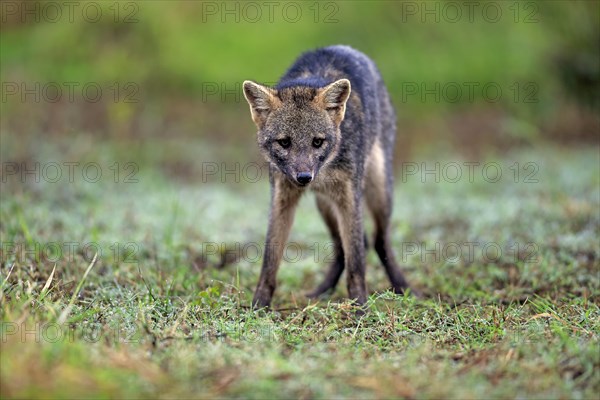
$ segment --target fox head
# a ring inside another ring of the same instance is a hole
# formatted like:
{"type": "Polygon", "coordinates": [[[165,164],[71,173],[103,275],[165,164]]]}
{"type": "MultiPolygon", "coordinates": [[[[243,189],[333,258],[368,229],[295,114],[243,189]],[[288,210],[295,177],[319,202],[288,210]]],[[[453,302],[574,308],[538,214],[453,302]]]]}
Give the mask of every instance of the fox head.
{"type": "Polygon", "coordinates": [[[266,160],[278,169],[292,182],[298,186],[305,186],[315,179],[320,169],[336,157],[341,139],[340,126],[345,116],[346,104],[351,91],[350,80],[340,79],[324,87],[316,87],[296,85],[282,86],[275,89],[250,81],[245,81],[243,85],[244,95],[250,106],[251,115],[258,129],[257,137],[259,147],[266,160]]]}

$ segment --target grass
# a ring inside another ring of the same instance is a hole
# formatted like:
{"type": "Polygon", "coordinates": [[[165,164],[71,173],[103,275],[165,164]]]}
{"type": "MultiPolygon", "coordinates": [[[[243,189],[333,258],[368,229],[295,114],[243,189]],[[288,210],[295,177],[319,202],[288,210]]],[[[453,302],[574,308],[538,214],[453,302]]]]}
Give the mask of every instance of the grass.
{"type": "Polygon", "coordinates": [[[262,398],[285,397],[320,398],[595,398],[600,390],[599,205],[598,148],[559,148],[549,145],[484,156],[480,164],[496,162],[504,173],[500,182],[488,183],[477,169],[472,182],[465,176],[456,183],[420,179],[420,175],[403,175],[409,162],[445,165],[473,161],[448,151],[442,160],[424,154],[398,165],[392,239],[412,283],[426,294],[424,300],[388,293],[386,278],[374,254],[368,254],[369,313],[357,319],[346,300],[343,283],[330,298],[310,302],[302,296],[321,279],[329,252],[327,233],[308,198],[301,203],[288,249],[288,261],[281,266],[273,313],[253,312],[248,307],[258,274],[268,211],[268,183],[264,177],[255,183],[203,178],[201,162],[224,155],[200,140],[149,142],[136,145],[112,144],[81,135],[64,142],[54,140],[39,151],[35,143],[3,135],[2,161],[98,163],[104,174],[97,183],[86,182],[76,168],[73,182],[23,179],[17,175],[6,177],[0,199],[1,240],[1,398],[172,398],[225,397],[262,398]],[[133,161],[140,168],[127,184],[125,163],[133,161]],[[536,163],[535,182],[525,181],[526,163],[536,163]],[[121,173],[115,184],[112,166],[117,162],[121,173]],[[513,163],[517,162],[521,173],[515,182],[513,163]],[[476,243],[472,256],[467,252],[467,242],[476,243]],[[186,175],[177,169],[192,164],[186,175]]]}

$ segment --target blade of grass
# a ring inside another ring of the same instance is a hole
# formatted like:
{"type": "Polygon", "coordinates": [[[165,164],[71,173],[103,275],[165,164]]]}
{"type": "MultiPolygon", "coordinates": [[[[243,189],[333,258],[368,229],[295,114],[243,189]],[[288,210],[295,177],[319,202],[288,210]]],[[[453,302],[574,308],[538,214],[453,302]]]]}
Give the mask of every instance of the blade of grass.
{"type": "Polygon", "coordinates": [[[4,297],[4,290],[3,292],[4,287],[10,276],[14,268],[15,264],[13,263],[6,277],[2,282],[0,285],[0,303],[1,303],[4,297]]]}
{"type": "Polygon", "coordinates": [[[56,262],[51,273],[42,290],[39,297],[39,301],[43,301],[47,294],[49,290],[56,268],[56,262]]]}
{"type": "Polygon", "coordinates": [[[84,283],[87,276],[95,264],[97,257],[98,253],[96,253],[93,259],[89,265],[77,287],[72,296],[67,306],[63,311],[60,316],[57,322],[60,324],[63,324],[68,316],[71,310],[75,300],[78,294],[84,283]]]}

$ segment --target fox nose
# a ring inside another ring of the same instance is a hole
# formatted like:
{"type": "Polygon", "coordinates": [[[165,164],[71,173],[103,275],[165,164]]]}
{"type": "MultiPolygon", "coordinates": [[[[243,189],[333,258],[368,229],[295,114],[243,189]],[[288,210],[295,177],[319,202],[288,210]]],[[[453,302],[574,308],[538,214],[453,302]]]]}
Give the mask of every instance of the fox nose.
{"type": "Polygon", "coordinates": [[[310,172],[299,172],[296,177],[297,181],[302,185],[305,185],[311,182],[313,178],[312,173],[310,172]]]}

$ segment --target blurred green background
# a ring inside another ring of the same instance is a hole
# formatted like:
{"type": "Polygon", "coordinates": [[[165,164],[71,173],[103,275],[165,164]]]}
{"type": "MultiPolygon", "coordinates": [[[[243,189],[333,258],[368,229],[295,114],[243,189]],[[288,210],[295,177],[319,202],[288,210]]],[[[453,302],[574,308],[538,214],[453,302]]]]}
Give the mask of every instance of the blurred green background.
{"type": "MultiPolygon", "coordinates": [[[[82,134],[114,144],[153,143],[152,139],[183,139],[209,149],[212,156],[255,159],[253,127],[240,88],[246,78],[273,84],[301,52],[324,45],[349,44],[375,59],[390,90],[399,115],[398,155],[404,159],[422,148],[440,152],[452,148],[470,155],[537,143],[541,140],[557,140],[563,143],[598,143],[600,9],[598,1],[502,2],[394,2],[390,1],[306,2],[230,2],[170,1],[76,2],[69,6],[60,2],[10,1],[2,3],[1,18],[2,137],[67,138],[82,134]],[[96,97],[95,87],[100,86],[102,94],[96,97]]],[[[25,149],[11,147],[17,153],[25,149]]]]}

